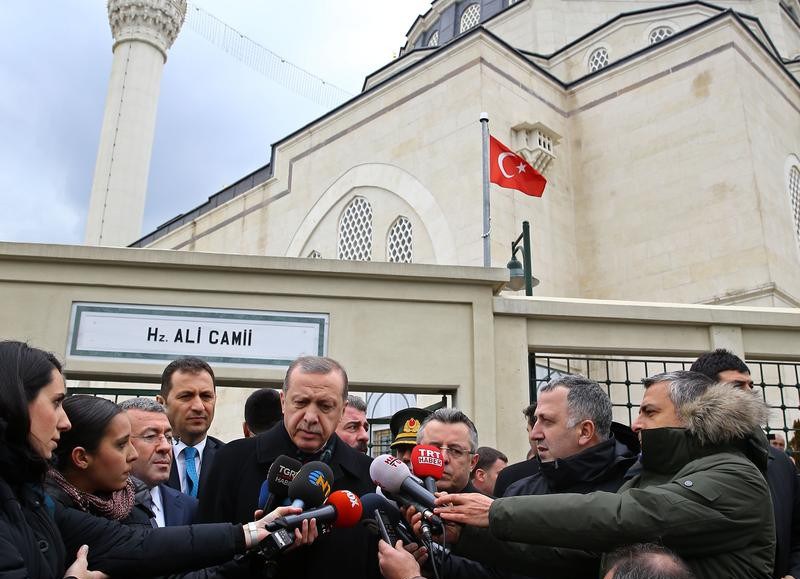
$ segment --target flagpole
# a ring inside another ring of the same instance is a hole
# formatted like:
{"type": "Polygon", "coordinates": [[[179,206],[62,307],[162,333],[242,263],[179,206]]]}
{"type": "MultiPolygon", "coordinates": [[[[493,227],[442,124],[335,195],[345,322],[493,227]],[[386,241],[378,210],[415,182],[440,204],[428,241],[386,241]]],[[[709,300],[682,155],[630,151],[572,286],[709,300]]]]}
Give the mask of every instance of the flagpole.
{"type": "Polygon", "coordinates": [[[491,267],[490,230],[490,201],[489,192],[490,188],[489,179],[489,144],[488,113],[482,111],[479,118],[482,126],[483,184],[483,249],[484,267],[491,267]]]}

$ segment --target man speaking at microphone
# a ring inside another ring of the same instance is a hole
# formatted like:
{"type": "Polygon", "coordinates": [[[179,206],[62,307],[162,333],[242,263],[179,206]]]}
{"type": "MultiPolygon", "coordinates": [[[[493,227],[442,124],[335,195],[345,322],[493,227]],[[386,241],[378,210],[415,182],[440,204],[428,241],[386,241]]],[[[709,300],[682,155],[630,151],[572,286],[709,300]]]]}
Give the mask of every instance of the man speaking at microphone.
{"type": "MultiPolygon", "coordinates": [[[[334,433],[343,413],[348,393],[347,371],[337,362],[329,358],[308,356],[296,359],[288,368],[281,393],[283,420],[271,429],[254,437],[231,442],[217,454],[202,496],[198,514],[201,522],[250,521],[255,510],[264,506],[258,504],[263,485],[273,461],[281,455],[295,458],[301,462],[320,461],[328,465],[334,474],[332,490],[348,490],[358,496],[375,491],[369,475],[371,459],[342,442],[334,433]]],[[[349,529],[338,529],[318,538],[313,545],[277,556],[277,577],[314,578],[337,576],[358,577],[379,577],[375,541],[362,526],[349,529]]]]}

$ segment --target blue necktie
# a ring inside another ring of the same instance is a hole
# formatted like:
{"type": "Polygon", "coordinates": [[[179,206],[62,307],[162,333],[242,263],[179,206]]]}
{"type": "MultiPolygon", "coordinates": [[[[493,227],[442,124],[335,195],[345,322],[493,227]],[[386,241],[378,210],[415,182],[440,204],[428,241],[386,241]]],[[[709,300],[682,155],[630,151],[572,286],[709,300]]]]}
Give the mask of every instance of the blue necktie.
{"type": "Polygon", "coordinates": [[[195,458],[199,452],[193,446],[187,446],[183,451],[185,463],[187,484],[187,494],[196,498],[199,484],[199,477],[196,469],[195,458]]]}

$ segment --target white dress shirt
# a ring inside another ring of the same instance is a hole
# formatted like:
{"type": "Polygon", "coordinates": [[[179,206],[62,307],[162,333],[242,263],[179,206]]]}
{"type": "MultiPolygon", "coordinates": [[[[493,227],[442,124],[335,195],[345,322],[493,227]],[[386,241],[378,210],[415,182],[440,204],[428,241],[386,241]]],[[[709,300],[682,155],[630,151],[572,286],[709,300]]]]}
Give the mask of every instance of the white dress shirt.
{"type": "MultiPolygon", "coordinates": [[[[189,445],[181,441],[176,441],[173,449],[178,469],[181,491],[188,494],[188,487],[186,473],[185,457],[182,451],[189,445]]],[[[201,470],[203,452],[208,438],[204,436],[203,440],[192,446],[198,451],[195,461],[195,467],[199,478],[201,470]]]]}

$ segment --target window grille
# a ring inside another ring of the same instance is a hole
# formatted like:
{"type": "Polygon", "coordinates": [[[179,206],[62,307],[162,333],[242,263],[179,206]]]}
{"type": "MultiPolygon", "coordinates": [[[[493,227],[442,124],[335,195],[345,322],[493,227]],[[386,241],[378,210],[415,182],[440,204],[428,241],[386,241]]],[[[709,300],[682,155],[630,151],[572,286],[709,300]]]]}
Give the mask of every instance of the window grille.
{"type": "Polygon", "coordinates": [[[321,253],[317,250],[312,250],[308,255],[307,257],[311,259],[321,259],[322,257],[321,253]]]}
{"type": "Polygon", "coordinates": [[[372,207],[364,197],[355,197],[347,206],[340,221],[337,254],[338,259],[364,261],[370,261],[372,248],[372,207]]]}
{"type": "Polygon", "coordinates": [[[437,47],[439,43],[439,32],[437,29],[431,36],[428,41],[427,46],[428,47],[437,47]]]}
{"type": "Polygon", "coordinates": [[[592,52],[589,58],[589,72],[592,73],[608,66],[609,62],[609,54],[606,48],[599,48],[592,52]]]}
{"type": "Polygon", "coordinates": [[[462,33],[476,26],[480,20],[480,3],[473,3],[466,7],[466,8],[462,14],[460,21],[460,28],[459,32],[462,33]]]}
{"type": "Polygon", "coordinates": [[[666,26],[660,26],[651,31],[649,35],[649,44],[652,45],[662,41],[668,38],[674,34],[674,30],[670,27],[666,26]]]}
{"type": "MultiPolygon", "coordinates": [[[[582,356],[530,353],[529,358],[529,384],[531,400],[535,400],[537,389],[551,379],[564,374],[580,374],[598,382],[611,398],[614,420],[630,425],[635,418],[644,392],[641,379],[658,373],[689,369],[695,358],[663,358],[582,356]]],[[[755,391],[762,395],[770,411],[768,421],[764,428],[767,433],[779,432],[784,434],[787,442],[787,451],[791,445],[793,454],[800,458],[800,362],[745,360],[751,373],[755,391]]]]}
{"type": "Polygon", "coordinates": [[[789,174],[789,194],[792,208],[795,234],[799,247],[800,245],[800,169],[796,165],[791,168],[789,174]]]}
{"type": "Polygon", "coordinates": [[[395,222],[390,229],[387,242],[387,262],[411,263],[413,254],[412,223],[406,218],[401,216],[395,222]]]}

